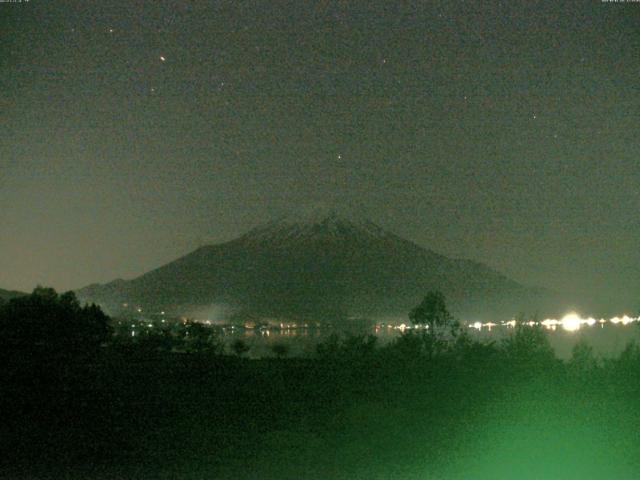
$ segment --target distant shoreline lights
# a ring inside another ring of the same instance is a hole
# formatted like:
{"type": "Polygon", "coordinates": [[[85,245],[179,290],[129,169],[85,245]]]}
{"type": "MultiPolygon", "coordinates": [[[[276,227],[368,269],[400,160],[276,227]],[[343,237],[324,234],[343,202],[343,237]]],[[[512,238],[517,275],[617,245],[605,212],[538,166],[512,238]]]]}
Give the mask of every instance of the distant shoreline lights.
{"type": "MultiPolygon", "coordinates": [[[[640,322],[640,317],[631,317],[627,315],[613,317],[607,320],[603,318],[597,320],[591,316],[585,318],[574,312],[570,312],[560,319],[553,319],[549,318],[541,321],[529,321],[523,322],[524,325],[531,326],[541,325],[546,329],[554,331],[559,328],[569,332],[574,332],[585,326],[591,327],[597,324],[601,325],[610,324],[616,325],[620,324],[625,326],[631,323],[640,322]]],[[[478,330],[486,329],[490,330],[498,324],[490,322],[485,323],[479,322],[469,323],[468,327],[478,330]]],[[[519,323],[514,319],[506,322],[501,322],[500,325],[513,328],[519,323]]]]}

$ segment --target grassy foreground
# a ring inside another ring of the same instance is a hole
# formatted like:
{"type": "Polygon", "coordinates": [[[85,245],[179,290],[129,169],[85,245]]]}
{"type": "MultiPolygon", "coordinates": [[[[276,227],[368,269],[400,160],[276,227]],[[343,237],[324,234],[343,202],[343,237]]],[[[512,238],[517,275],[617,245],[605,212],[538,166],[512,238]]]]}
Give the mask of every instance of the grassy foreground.
{"type": "Polygon", "coordinates": [[[420,337],[409,337],[380,349],[369,338],[360,337],[326,344],[315,358],[268,358],[257,360],[207,353],[175,353],[114,346],[73,358],[49,352],[2,352],[1,384],[0,479],[64,479],[433,479],[632,479],[640,472],[640,350],[632,345],[616,360],[596,361],[586,345],[578,345],[570,362],[556,360],[542,333],[528,333],[522,328],[504,345],[484,345],[463,340],[434,355],[425,353],[420,337]]]}

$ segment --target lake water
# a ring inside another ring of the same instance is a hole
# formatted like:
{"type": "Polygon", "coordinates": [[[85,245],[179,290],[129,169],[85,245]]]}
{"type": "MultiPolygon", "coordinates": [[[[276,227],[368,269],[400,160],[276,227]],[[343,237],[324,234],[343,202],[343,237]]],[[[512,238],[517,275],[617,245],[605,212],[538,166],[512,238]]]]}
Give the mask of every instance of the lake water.
{"type": "MultiPolygon", "coordinates": [[[[383,345],[395,339],[410,327],[399,325],[376,324],[368,327],[352,327],[348,329],[333,327],[303,327],[299,326],[265,330],[238,328],[224,330],[224,340],[229,346],[237,339],[243,339],[250,348],[249,356],[253,358],[273,356],[272,347],[277,344],[282,344],[287,347],[289,355],[311,355],[315,353],[317,344],[324,341],[332,334],[337,334],[342,337],[351,334],[377,335],[379,344],[383,345]]],[[[605,320],[570,318],[540,322],[545,329],[551,344],[559,358],[568,359],[575,344],[582,339],[592,346],[595,354],[604,357],[618,356],[631,341],[640,342],[640,325],[637,318],[624,317],[605,320]]],[[[473,338],[484,341],[499,341],[514,333],[513,322],[502,324],[473,324],[464,326],[473,338]]]]}

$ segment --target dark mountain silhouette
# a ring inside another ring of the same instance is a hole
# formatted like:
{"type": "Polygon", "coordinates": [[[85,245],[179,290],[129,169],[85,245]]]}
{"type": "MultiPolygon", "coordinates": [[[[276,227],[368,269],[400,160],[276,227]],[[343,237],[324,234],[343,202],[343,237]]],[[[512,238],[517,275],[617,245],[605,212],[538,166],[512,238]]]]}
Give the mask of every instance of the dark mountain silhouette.
{"type": "Polygon", "coordinates": [[[303,218],[284,218],[254,229],[233,241],[202,247],[187,255],[130,281],[119,280],[103,285],[92,285],[77,292],[81,300],[97,302],[112,312],[124,303],[150,309],[184,313],[197,306],[225,305],[254,316],[307,319],[331,319],[351,317],[405,316],[430,288],[441,290],[445,294],[453,312],[464,319],[509,318],[521,311],[530,313],[544,309],[551,295],[542,289],[527,288],[484,265],[475,261],[448,258],[395,235],[366,220],[329,213],[307,215],[303,218]]]}
{"type": "Polygon", "coordinates": [[[25,293],[17,291],[12,291],[1,289],[0,290],[0,302],[10,300],[11,298],[15,298],[17,297],[26,295],[25,293]]]}

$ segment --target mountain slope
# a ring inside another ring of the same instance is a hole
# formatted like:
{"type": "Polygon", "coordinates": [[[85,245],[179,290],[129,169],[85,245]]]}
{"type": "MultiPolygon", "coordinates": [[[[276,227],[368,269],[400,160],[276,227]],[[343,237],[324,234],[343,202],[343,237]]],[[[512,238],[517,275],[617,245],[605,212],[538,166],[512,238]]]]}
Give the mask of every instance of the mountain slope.
{"type": "Polygon", "coordinates": [[[26,294],[18,291],[10,291],[2,289],[0,289],[0,302],[5,301],[7,301],[13,298],[25,295],[26,294]]]}
{"type": "Polygon", "coordinates": [[[129,281],[119,280],[106,285],[92,285],[77,292],[83,300],[96,301],[112,309],[125,302],[149,308],[184,312],[193,307],[215,304],[224,304],[261,316],[277,317],[331,319],[353,316],[403,316],[430,289],[439,289],[445,293],[454,311],[464,317],[482,318],[509,317],[520,311],[529,311],[541,301],[542,293],[522,286],[481,263],[447,258],[388,232],[368,221],[349,218],[330,212],[325,215],[302,218],[285,218],[254,229],[241,237],[226,243],[203,247],[177,260],[129,281]]]}

